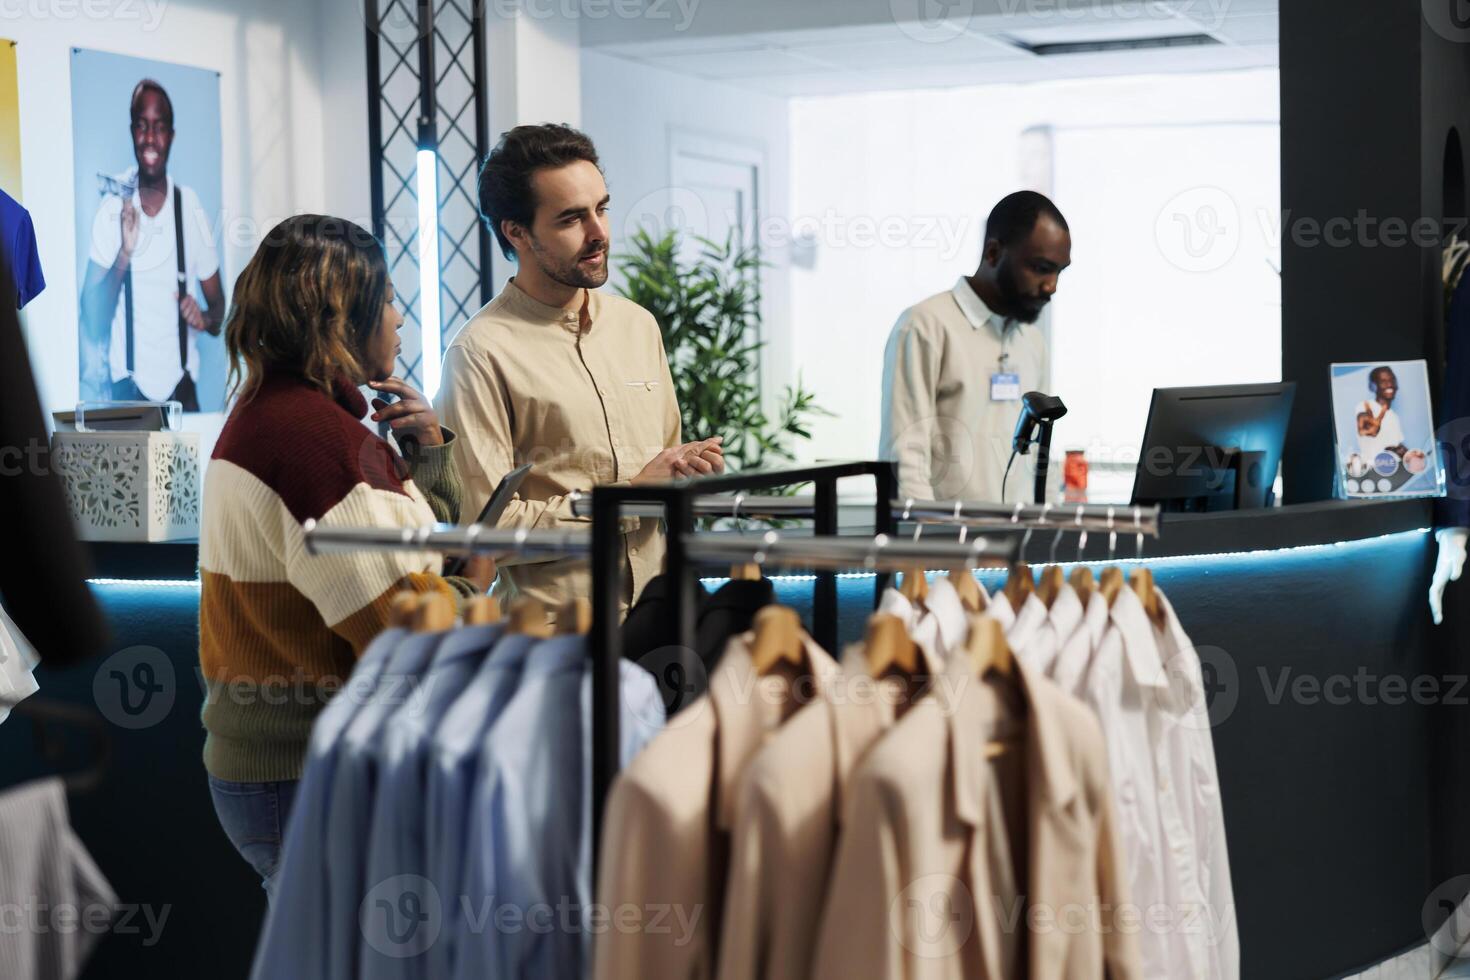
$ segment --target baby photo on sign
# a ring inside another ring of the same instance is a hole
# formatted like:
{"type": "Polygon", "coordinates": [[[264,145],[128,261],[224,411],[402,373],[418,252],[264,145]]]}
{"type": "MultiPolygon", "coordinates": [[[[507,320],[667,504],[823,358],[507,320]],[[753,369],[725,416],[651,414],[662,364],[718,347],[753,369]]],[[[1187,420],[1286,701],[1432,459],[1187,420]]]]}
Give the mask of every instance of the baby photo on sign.
{"type": "Polygon", "coordinates": [[[1441,496],[1442,482],[1431,412],[1426,364],[1425,360],[1331,365],[1331,378],[1338,466],[1338,496],[1353,498],[1388,496],[1441,496]]]}

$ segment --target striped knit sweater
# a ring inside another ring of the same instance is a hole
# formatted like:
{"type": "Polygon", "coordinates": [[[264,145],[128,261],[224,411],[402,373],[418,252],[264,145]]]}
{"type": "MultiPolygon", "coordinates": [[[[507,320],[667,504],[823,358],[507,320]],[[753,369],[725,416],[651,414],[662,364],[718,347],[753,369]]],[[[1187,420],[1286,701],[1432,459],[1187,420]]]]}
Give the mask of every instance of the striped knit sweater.
{"type": "Polygon", "coordinates": [[[422,450],[413,468],[362,423],[368,404],[357,389],[344,381],[329,395],[295,375],[270,375],[251,399],[235,407],[223,428],[205,478],[200,539],[200,659],[208,696],[203,711],[205,769],[220,779],[247,782],[299,779],[313,720],[348,677],[366,644],[385,624],[392,595],[402,589],[443,592],[457,599],[474,591],[466,580],[441,578],[442,558],[427,552],[354,552],[311,556],[305,550],[302,523],[312,517],[322,526],[414,527],[457,519],[459,489],[450,458],[448,430],[444,446],[422,450]]]}

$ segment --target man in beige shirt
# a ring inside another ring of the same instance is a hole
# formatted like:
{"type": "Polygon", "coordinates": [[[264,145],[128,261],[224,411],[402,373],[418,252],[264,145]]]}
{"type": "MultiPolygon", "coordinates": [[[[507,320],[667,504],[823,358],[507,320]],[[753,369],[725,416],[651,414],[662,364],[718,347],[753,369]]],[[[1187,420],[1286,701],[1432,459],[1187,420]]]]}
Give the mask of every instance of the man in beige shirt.
{"type": "MultiPolygon", "coordinates": [[[[585,135],[564,125],[521,126],[506,133],[486,162],[479,179],[480,208],[506,256],[517,261],[517,275],[459,331],[446,352],[437,408],[444,423],[458,432],[454,454],[465,492],[462,513],[477,515],[504,474],[529,462],[532,469],[498,523],[503,528],[552,528],[588,524],[572,514],[570,493],[602,484],[634,485],[724,472],[720,437],[683,444],[680,413],[659,326],[649,312],[622,298],[595,291],[608,281],[608,194],[594,146],[585,135]]],[[[553,608],[574,597],[591,597],[585,562],[502,563],[496,590],[506,598],[525,593],[553,608]]],[[[624,611],[660,569],[665,548],[658,521],[625,520],[624,611]]]]}
{"type": "MultiPolygon", "coordinates": [[[[1031,502],[1035,450],[1014,466],[1007,481],[1004,476],[1023,394],[1048,384],[1048,354],[1041,330],[1035,325],[1056,289],[1061,272],[1071,264],[1071,242],[1067,223],[1050,199],[1025,190],[1003,198],[989,215],[982,261],[975,275],[961,278],[951,290],[935,295],[904,312],[891,334],[885,353],[880,457],[897,462],[901,495],[918,500],[1002,501],[1015,502],[1031,502]]],[[[1059,474],[1061,467],[1054,458],[1050,473],[1059,474]]]]}

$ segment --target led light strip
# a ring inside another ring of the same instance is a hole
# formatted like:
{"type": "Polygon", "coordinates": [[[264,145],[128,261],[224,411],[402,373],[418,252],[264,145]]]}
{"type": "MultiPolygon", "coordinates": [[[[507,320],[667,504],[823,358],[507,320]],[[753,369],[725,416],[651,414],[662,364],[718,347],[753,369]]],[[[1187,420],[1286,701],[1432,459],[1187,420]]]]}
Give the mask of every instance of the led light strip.
{"type": "Polygon", "coordinates": [[[421,357],[424,394],[431,400],[437,396],[442,374],[442,329],[440,303],[439,211],[437,196],[437,153],[432,149],[422,148],[417,151],[417,191],[419,226],[418,254],[420,297],[421,357]]]}

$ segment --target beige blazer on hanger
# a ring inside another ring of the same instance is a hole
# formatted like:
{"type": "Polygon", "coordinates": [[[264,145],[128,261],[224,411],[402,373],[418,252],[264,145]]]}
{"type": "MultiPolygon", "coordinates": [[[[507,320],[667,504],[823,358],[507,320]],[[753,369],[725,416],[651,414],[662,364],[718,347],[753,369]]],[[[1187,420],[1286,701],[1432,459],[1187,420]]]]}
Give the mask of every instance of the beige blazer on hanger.
{"type": "Polygon", "coordinates": [[[756,675],[750,654],[754,632],[733,636],[712,675],[708,692],[674,717],[619,776],[610,793],[603,828],[596,903],[610,914],[609,927],[595,938],[594,975],[599,980],[652,980],[656,978],[699,980],[713,976],[737,786],[746,765],[773,732],[801,707],[821,698],[839,668],[834,660],[804,633],[803,643],[809,675],[794,680],[779,670],[763,678],[756,675]]]}
{"type": "Polygon", "coordinates": [[[813,977],[840,980],[855,978],[1031,980],[1128,980],[1141,976],[1135,937],[1139,917],[1115,921],[1115,911],[1128,902],[1115,835],[1105,752],[1098,724],[1086,707],[1018,660],[1020,712],[988,682],[977,682],[959,657],[950,665],[969,680],[951,700],[937,695],[920,702],[873,747],[850,781],[844,804],[844,822],[820,930],[813,977]],[[996,773],[1004,769],[987,761],[984,746],[996,727],[1019,729],[1024,742],[1008,760],[1023,789],[1024,829],[1026,874],[1022,877],[1013,866],[996,773]]]}

